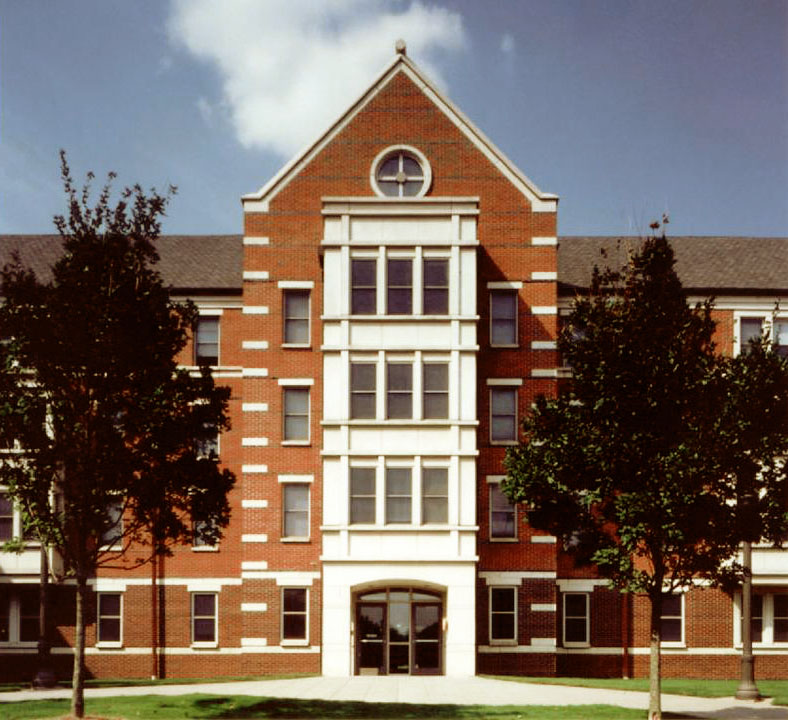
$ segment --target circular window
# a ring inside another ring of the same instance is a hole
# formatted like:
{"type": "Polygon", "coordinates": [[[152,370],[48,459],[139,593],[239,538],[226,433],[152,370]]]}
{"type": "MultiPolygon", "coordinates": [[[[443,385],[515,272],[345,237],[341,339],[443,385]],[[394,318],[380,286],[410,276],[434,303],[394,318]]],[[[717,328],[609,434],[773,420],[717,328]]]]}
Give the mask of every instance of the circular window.
{"type": "Polygon", "coordinates": [[[414,148],[407,146],[396,146],[385,150],[376,157],[373,163],[370,178],[373,189],[378,195],[386,197],[423,197],[431,185],[431,169],[424,155],[414,148]]]}

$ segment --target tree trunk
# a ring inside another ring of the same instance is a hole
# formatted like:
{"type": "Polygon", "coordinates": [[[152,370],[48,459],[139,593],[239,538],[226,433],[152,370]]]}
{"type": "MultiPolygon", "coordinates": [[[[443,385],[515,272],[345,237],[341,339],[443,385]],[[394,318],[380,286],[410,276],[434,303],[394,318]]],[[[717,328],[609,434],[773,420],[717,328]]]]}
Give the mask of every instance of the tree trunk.
{"type": "Polygon", "coordinates": [[[159,677],[159,654],[158,650],[159,622],[158,616],[159,612],[158,601],[158,575],[157,568],[158,562],[157,549],[154,543],[154,548],[151,563],[151,670],[151,679],[156,681],[159,677]]]}
{"type": "Polygon", "coordinates": [[[87,578],[84,573],[79,572],[76,579],[77,583],[74,660],[73,671],[71,713],[75,718],[83,718],[84,714],[85,648],[85,613],[87,605],[87,578]]]}
{"type": "Polygon", "coordinates": [[[650,639],[650,665],[649,688],[649,707],[648,716],[649,720],[661,720],[661,684],[660,661],[661,627],[662,603],[662,593],[658,593],[650,597],[651,604],[650,639]]]}
{"type": "Polygon", "coordinates": [[[48,617],[49,609],[49,573],[48,550],[45,543],[41,541],[40,550],[40,582],[39,605],[39,634],[38,641],[37,672],[32,684],[36,688],[52,688],[57,682],[57,678],[51,666],[50,648],[48,627],[49,623],[48,617]]]}

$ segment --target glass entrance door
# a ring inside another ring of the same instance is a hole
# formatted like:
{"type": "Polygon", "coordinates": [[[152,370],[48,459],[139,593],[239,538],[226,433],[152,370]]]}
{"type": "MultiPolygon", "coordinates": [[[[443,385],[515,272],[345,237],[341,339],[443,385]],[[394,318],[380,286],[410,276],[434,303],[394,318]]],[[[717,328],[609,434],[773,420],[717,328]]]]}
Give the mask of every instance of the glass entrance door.
{"type": "Polygon", "coordinates": [[[436,593],[406,588],[397,588],[364,593],[356,598],[356,674],[365,675],[376,674],[440,674],[442,667],[442,621],[443,607],[441,597],[436,593]]]}

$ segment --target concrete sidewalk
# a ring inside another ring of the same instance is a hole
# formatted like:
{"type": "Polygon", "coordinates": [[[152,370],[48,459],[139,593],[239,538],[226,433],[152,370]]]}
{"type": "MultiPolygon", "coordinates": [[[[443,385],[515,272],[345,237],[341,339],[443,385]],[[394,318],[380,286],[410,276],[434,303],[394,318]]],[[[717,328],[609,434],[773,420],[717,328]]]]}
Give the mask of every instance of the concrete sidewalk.
{"type": "MultiPolygon", "coordinates": [[[[554,705],[575,705],[604,704],[645,710],[648,706],[648,693],[514,682],[477,677],[456,678],[448,677],[387,676],[383,677],[355,677],[347,678],[315,677],[281,680],[102,688],[86,689],[86,697],[109,697],[139,695],[179,695],[186,694],[241,695],[265,697],[374,702],[400,702],[422,704],[554,705]]],[[[662,694],[663,711],[694,718],[717,718],[725,720],[788,720],[788,708],[772,706],[767,700],[757,703],[740,701],[730,698],[702,698],[662,694]]],[[[29,690],[0,693],[0,702],[13,702],[35,699],[70,697],[70,690],[29,690]]]]}

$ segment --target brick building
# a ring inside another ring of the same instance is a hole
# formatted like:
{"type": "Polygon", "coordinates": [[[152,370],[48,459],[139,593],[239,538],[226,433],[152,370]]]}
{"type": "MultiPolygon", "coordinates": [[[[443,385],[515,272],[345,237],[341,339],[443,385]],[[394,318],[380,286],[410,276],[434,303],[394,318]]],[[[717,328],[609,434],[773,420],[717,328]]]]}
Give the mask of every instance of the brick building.
{"type": "MultiPolygon", "coordinates": [[[[231,523],[219,545],[178,547],[155,579],[162,619],[151,627],[151,570],[102,570],[93,582],[95,601],[88,630],[87,668],[97,676],[148,676],[154,632],[164,672],[171,677],[305,672],[330,675],[416,673],[423,674],[646,675],[649,627],[646,600],[614,594],[591,570],[574,568],[554,538],[531,530],[499,491],[505,448],[517,441],[517,418],[539,393],[553,393],[561,371],[555,345],[559,317],[586,282],[604,244],[611,264],[636,239],[557,237],[557,197],[537,189],[401,52],[336,123],[257,192],[243,197],[244,235],[160,238],[161,270],[176,296],[193,299],[201,316],[183,365],[208,360],[218,381],[231,386],[232,429],[219,439],[222,461],[237,474],[231,523]]],[[[788,238],[675,238],[680,274],[693,295],[716,295],[719,345],[726,353],[771,318],[775,300],[788,295],[788,238]]],[[[665,673],[728,678],[738,674],[739,600],[701,587],[665,605],[665,673]]],[[[33,675],[37,626],[38,547],[0,557],[0,659],[5,677],[33,675]]],[[[788,562],[784,550],[755,549],[755,643],[759,676],[785,676],[788,666],[788,562]]],[[[72,588],[66,580],[55,588],[54,655],[65,675],[73,636],[72,588]]],[[[43,273],[59,252],[56,236],[0,238],[5,256],[14,248],[43,273]]],[[[19,516],[0,494],[0,539],[19,534],[19,516]]],[[[788,320],[773,323],[776,342],[788,346],[788,320]]]]}

